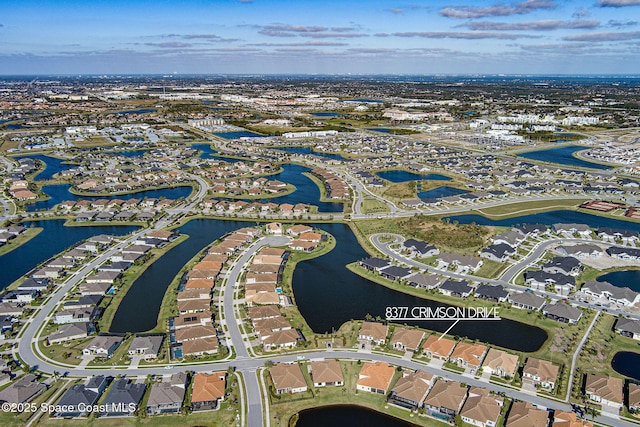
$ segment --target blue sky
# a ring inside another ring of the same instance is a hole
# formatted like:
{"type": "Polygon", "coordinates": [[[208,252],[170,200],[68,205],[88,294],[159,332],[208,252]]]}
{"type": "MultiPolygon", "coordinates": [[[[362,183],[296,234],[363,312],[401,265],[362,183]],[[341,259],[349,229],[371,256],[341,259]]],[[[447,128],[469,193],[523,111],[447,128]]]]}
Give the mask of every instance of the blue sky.
{"type": "Polygon", "coordinates": [[[0,74],[45,74],[192,73],[347,74],[640,74],[640,0],[528,0],[514,1],[458,0],[443,1],[323,0],[201,0],[195,1],[51,0],[10,2],[2,0],[0,4],[0,74]]]}

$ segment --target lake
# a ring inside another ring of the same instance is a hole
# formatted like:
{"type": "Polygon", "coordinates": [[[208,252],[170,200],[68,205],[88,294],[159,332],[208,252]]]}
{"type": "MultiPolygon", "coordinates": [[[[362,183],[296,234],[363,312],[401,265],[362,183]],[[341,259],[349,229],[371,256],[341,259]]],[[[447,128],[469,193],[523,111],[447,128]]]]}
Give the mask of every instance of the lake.
{"type": "Polygon", "coordinates": [[[640,353],[629,352],[625,351],[621,351],[616,353],[613,358],[611,364],[612,368],[617,372],[623,375],[640,381],[640,353]]]}
{"type": "Polygon", "coordinates": [[[214,159],[221,160],[228,163],[232,163],[246,161],[242,159],[222,156],[217,154],[218,152],[214,149],[208,144],[192,144],[191,147],[198,150],[202,151],[199,157],[205,159],[214,159]]]}
{"type": "Polygon", "coordinates": [[[37,266],[37,265],[83,240],[98,234],[125,235],[140,228],[134,226],[116,226],[64,227],[65,220],[47,220],[45,221],[29,221],[21,224],[26,227],[40,227],[44,228],[38,235],[19,247],[4,255],[0,256],[0,289],[4,288],[37,266]]]}
{"type": "Polygon", "coordinates": [[[310,114],[316,117],[330,117],[328,118],[335,117],[340,117],[345,115],[343,114],[342,114],[334,112],[314,112],[310,114]]]}
{"type": "Polygon", "coordinates": [[[606,227],[626,229],[640,232],[640,223],[604,217],[588,214],[583,212],[567,210],[555,210],[547,212],[527,215],[495,220],[479,215],[472,214],[452,216],[447,218],[451,221],[457,221],[458,223],[465,224],[475,223],[479,225],[502,226],[513,226],[527,224],[534,224],[541,223],[550,226],[555,223],[571,223],[586,224],[593,228],[606,227]]]}
{"type": "Polygon", "coordinates": [[[303,410],[299,414],[299,418],[294,427],[362,427],[366,426],[387,427],[407,427],[415,425],[394,417],[363,407],[352,405],[333,405],[303,410]]]}
{"type": "Polygon", "coordinates": [[[248,131],[237,131],[233,132],[227,132],[213,133],[216,135],[229,140],[237,139],[245,137],[264,137],[264,135],[248,131]]]}
{"type": "Polygon", "coordinates": [[[623,287],[627,287],[636,292],[640,292],[640,270],[627,270],[623,271],[617,271],[608,273],[597,277],[597,281],[604,282],[608,282],[615,286],[623,288],[623,287]]]}
{"type": "Polygon", "coordinates": [[[422,191],[417,194],[418,198],[422,199],[439,198],[448,197],[466,193],[469,191],[447,186],[442,186],[426,191],[422,191]]]}
{"type": "Polygon", "coordinates": [[[136,114],[143,114],[155,112],[158,111],[155,109],[136,109],[138,110],[121,111],[116,113],[121,115],[136,114]]]}
{"type": "Polygon", "coordinates": [[[383,179],[396,183],[421,180],[437,180],[448,181],[452,178],[439,174],[432,173],[428,174],[417,174],[402,170],[388,170],[386,171],[381,171],[375,172],[376,175],[383,179]]]}
{"type": "Polygon", "coordinates": [[[589,149],[589,147],[581,146],[571,146],[560,147],[517,154],[518,157],[559,164],[604,170],[613,168],[610,166],[604,165],[583,160],[574,156],[575,152],[589,149]]]}

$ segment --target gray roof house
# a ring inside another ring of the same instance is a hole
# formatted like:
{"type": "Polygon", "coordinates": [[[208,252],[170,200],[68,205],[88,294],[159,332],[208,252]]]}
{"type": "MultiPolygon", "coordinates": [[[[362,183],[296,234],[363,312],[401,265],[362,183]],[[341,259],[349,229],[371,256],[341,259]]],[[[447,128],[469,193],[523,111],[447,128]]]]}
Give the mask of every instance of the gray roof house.
{"type": "Polygon", "coordinates": [[[520,293],[514,293],[509,296],[508,300],[514,307],[524,309],[533,310],[537,311],[541,309],[545,303],[546,299],[536,295],[532,292],[522,292],[520,293]]]}
{"type": "Polygon", "coordinates": [[[458,281],[449,279],[440,285],[440,292],[446,295],[450,296],[467,297],[473,292],[473,288],[465,281],[458,281]]]}
{"type": "Polygon", "coordinates": [[[640,320],[624,318],[621,318],[616,321],[615,330],[622,335],[636,340],[640,340],[640,320]]]}
{"type": "Polygon", "coordinates": [[[505,261],[508,257],[512,255],[516,252],[515,248],[510,245],[506,243],[497,243],[481,250],[479,255],[484,258],[499,262],[505,261]]]}
{"type": "Polygon", "coordinates": [[[556,256],[550,260],[542,266],[542,270],[546,272],[555,274],[576,275],[582,270],[582,266],[579,260],[574,257],[562,257],[556,256]]]}
{"type": "Polygon", "coordinates": [[[96,388],[82,384],[76,384],[71,386],[57,403],[57,407],[64,408],[64,411],[54,413],[55,417],[67,418],[83,416],[87,415],[86,408],[95,404],[106,387],[107,383],[104,376],[100,376],[92,378],[92,382],[99,387],[96,388]],[[94,381],[98,377],[100,381],[94,381]]]}
{"type": "Polygon", "coordinates": [[[114,351],[116,350],[123,340],[123,337],[113,336],[107,336],[99,335],[94,338],[82,351],[84,355],[95,355],[100,357],[109,358],[112,356],[114,351]]]}
{"type": "Polygon", "coordinates": [[[144,394],[146,387],[145,383],[134,383],[130,380],[125,378],[121,378],[114,381],[112,386],[107,393],[105,400],[101,403],[105,406],[102,407],[103,411],[99,413],[99,416],[133,416],[144,394]]]}
{"type": "Polygon", "coordinates": [[[80,323],[76,322],[74,323],[69,323],[59,326],[57,330],[49,335],[48,338],[49,344],[58,343],[70,340],[83,338],[87,337],[89,333],[92,328],[89,323],[80,323]]]}
{"type": "Polygon", "coordinates": [[[176,413],[180,411],[184,400],[186,390],[186,386],[188,382],[188,375],[183,372],[174,374],[170,379],[152,385],[147,403],[147,414],[152,415],[167,413],[176,413]]]}
{"type": "Polygon", "coordinates": [[[28,402],[41,393],[48,387],[46,385],[38,382],[36,376],[31,374],[27,374],[0,392],[0,402],[17,403],[24,403],[28,402]]]}
{"type": "Polygon", "coordinates": [[[429,274],[417,273],[407,278],[407,283],[411,286],[418,288],[428,289],[432,289],[436,287],[440,281],[439,277],[434,274],[429,274]]]}
{"type": "Polygon", "coordinates": [[[501,285],[496,285],[482,284],[477,287],[475,291],[475,295],[479,298],[491,301],[498,302],[504,302],[508,298],[509,292],[504,289],[501,285]]]}
{"type": "Polygon", "coordinates": [[[391,264],[388,260],[383,259],[379,258],[372,257],[370,258],[364,259],[360,261],[360,265],[369,270],[374,271],[378,271],[387,267],[391,264]]]}
{"type": "Polygon", "coordinates": [[[619,305],[626,306],[632,305],[640,299],[638,293],[633,291],[627,287],[617,287],[608,282],[602,282],[591,280],[584,284],[581,290],[586,293],[598,297],[605,298],[619,305]]]}
{"type": "Polygon", "coordinates": [[[143,355],[145,359],[153,359],[157,358],[160,352],[164,338],[164,335],[151,335],[147,336],[135,336],[128,351],[129,356],[143,355]]]}
{"type": "Polygon", "coordinates": [[[566,323],[574,324],[580,319],[582,315],[582,311],[579,309],[562,302],[547,305],[543,310],[543,314],[550,319],[566,323]]]}

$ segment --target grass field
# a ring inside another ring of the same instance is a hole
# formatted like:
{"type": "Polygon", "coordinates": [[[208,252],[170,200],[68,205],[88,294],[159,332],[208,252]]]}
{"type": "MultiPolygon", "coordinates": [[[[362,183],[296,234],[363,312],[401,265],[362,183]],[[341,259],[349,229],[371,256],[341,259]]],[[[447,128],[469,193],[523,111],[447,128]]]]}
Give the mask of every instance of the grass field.
{"type": "Polygon", "coordinates": [[[472,211],[484,216],[492,218],[504,218],[538,213],[555,210],[568,209],[575,209],[582,203],[591,199],[581,198],[574,199],[543,200],[532,202],[521,202],[506,204],[494,207],[479,209],[472,211]]]}

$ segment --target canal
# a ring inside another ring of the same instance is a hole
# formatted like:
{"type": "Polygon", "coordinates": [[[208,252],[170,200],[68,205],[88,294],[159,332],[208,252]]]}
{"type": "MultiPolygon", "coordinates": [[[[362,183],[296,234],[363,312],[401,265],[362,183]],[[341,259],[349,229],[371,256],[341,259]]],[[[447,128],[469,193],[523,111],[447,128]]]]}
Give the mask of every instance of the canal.
{"type": "MultiPolygon", "coordinates": [[[[320,257],[299,263],[294,272],[292,285],[296,303],[303,317],[315,332],[322,333],[337,330],[344,322],[354,319],[364,319],[366,315],[384,317],[386,306],[406,306],[411,307],[424,306],[435,307],[443,304],[405,294],[374,283],[351,272],[345,266],[368,256],[347,224],[336,223],[332,224],[313,224],[313,226],[325,230],[336,238],[336,247],[330,252],[320,257]]],[[[202,249],[226,233],[241,227],[256,225],[248,222],[200,219],[191,221],[178,229],[182,233],[190,235],[189,239],[174,248],[151,265],[133,284],[118,308],[110,328],[110,332],[142,332],[155,328],[161,303],[168,286],[184,265],[202,249]]],[[[489,323],[483,322],[460,322],[450,333],[454,335],[463,336],[514,350],[532,352],[540,348],[547,338],[546,332],[539,328],[504,319],[489,323]]],[[[437,331],[444,332],[450,325],[450,321],[406,322],[406,323],[437,331]]]]}
{"type": "Polygon", "coordinates": [[[139,228],[134,226],[75,226],[68,227],[64,226],[65,220],[47,220],[43,221],[30,221],[20,224],[26,227],[39,227],[44,228],[37,236],[10,252],[0,256],[0,289],[4,288],[40,264],[62,251],[90,237],[101,234],[107,234],[116,236],[127,234],[139,228]]]}

